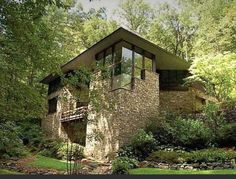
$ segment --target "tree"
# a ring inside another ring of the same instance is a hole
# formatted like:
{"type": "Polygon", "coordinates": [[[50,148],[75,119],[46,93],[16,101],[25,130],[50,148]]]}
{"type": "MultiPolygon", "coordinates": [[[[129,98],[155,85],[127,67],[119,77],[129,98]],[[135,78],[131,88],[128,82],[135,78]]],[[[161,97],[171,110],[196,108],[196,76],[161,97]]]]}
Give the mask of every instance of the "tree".
{"type": "Polygon", "coordinates": [[[1,90],[0,101],[0,115],[2,120],[12,119],[17,120],[22,118],[33,117],[37,118],[43,113],[39,112],[42,111],[44,107],[43,100],[39,91],[34,89],[39,89],[39,85],[35,83],[43,72],[51,70],[52,64],[57,64],[56,62],[57,58],[52,56],[54,45],[51,37],[52,33],[48,33],[49,26],[42,21],[42,17],[46,14],[46,10],[48,6],[54,6],[61,7],[64,5],[59,1],[55,1],[55,4],[50,1],[25,1],[21,2],[15,1],[2,1],[0,11],[1,11],[0,22],[1,26],[0,43],[1,72],[0,77],[0,86],[1,90]],[[50,66],[46,66],[47,62],[50,66]]]}
{"type": "Polygon", "coordinates": [[[187,79],[191,82],[195,81],[199,82],[203,84],[205,88],[207,93],[215,97],[220,101],[225,101],[229,100],[236,99],[236,88],[235,90],[236,82],[236,54],[234,53],[227,53],[229,54],[207,55],[203,56],[195,59],[190,69],[190,73],[193,75],[187,79]]]}
{"type": "Polygon", "coordinates": [[[119,14],[121,19],[124,20],[129,29],[136,32],[140,34],[144,34],[147,33],[149,27],[148,23],[149,24],[151,20],[153,15],[153,11],[149,4],[147,3],[143,0],[122,0],[119,6],[118,13],[119,14]]]}
{"type": "Polygon", "coordinates": [[[146,36],[150,40],[161,47],[184,59],[189,60],[193,56],[192,45],[195,35],[197,28],[195,22],[190,19],[190,11],[185,10],[180,6],[179,8],[173,7],[166,3],[163,3],[155,12],[155,17],[150,26],[150,29],[146,36]]]}
{"type": "Polygon", "coordinates": [[[220,0],[216,1],[212,0],[206,1],[189,1],[181,0],[180,2],[185,8],[192,12],[192,17],[194,17],[198,27],[196,40],[193,47],[196,55],[202,55],[210,53],[222,53],[225,51],[235,51],[235,29],[236,23],[235,18],[235,14],[236,0],[220,0]]]}

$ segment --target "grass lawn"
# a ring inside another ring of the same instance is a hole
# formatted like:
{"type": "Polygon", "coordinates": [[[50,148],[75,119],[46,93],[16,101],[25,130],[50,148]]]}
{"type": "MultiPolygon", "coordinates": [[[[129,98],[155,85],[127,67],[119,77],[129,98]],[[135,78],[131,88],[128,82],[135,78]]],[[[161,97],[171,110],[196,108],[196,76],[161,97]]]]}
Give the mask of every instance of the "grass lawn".
{"type": "Polygon", "coordinates": [[[21,173],[9,170],[5,169],[0,169],[0,175],[15,175],[18,174],[16,175],[20,174],[24,174],[22,173],[21,173]]]}
{"type": "Polygon", "coordinates": [[[154,168],[139,168],[137,169],[133,169],[129,171],[130,174],[134,174],[136,175],[140,174],[141,175],[152,174],[167,175],[190,174],[201,174],[205,175],[206,174],[210,175],[210,174],[214,175],[221,174],[236,174],[236,169],[220,170],[202,170],[198,171],[190,170],[165,170],[154,168]]]}
{"type": "Polygon", "coordinates": [[[60,160],[47,157],[41,156],[42,155],[37,155],[35,160],[27,165],[40,168],[54,169],[62,171],[66,171],[67,167],[67,165],[65,161],[60,160]]]}

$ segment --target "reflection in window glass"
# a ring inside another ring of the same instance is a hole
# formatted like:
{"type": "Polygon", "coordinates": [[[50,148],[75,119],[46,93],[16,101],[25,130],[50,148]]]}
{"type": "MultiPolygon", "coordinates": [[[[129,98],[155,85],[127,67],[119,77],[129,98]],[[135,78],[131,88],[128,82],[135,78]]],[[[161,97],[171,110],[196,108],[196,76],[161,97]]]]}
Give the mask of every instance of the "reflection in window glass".
{"type": "Polygon", "coordinates": [[[135,67],[142,68],[143,64],[142,66],[143,56],[137,53],[135,53],[135,57],[134,62],[135,67]]]}
{"type": "Polygon", "coordinates": [[[134,77],[141,79],[141,71],[143,71],[139,68],[134,68],[134,77]]]}
{"type": "Polygon", "coordinates": [[[96,65],[100,67],[103,66],[104,53],[102,52],[98,54],[96,58],[97,62],[96,60],[96,65]]]}
{"type": "Polygon", "coordinates": [[[125,61],[131,65],[132,63],[132,51],[126,48],[122,47],[122,61],[125,61]]]}
{"type": "Polygon", "coordinates": [[[121,49],[115,49],[114,57],[115,59],[115,64],[119,63],[120,62],[122,57],[122,55],[121,51],[122,53],[121,49]]]}
{"type": "Polygon", "coordinates": [[[127,74],[119,74],[121,75],[114,76],[113,81],[113,89],[123,88],[130,89],[131,89],[131,75],[127,74]]]}
{"type": "Polygon", "coordinates": [[[145,69],[149,71],[152,71],[152,59],[145,57],[145,69]]]}
{"type": "Polygon", "coordinates": [[[110,49],[106,50],[105,55],[105,66],[108,67],[112,65],[112,48],[108,48],[110,49]]]}
{"type": "MultiPolygon", "coordinates": [[[[122,48],[122,61],[114,66],[114,72],[113,85],[113,89],[122,88],[130,89],[131,88],[131,84],[132,64],[132,51],[123,47],[122,48]]],[[[117,53],[118,55],[116,56],[117,61],[119,61],[117,58],[119,55],[119,53],[117,53]]]]}

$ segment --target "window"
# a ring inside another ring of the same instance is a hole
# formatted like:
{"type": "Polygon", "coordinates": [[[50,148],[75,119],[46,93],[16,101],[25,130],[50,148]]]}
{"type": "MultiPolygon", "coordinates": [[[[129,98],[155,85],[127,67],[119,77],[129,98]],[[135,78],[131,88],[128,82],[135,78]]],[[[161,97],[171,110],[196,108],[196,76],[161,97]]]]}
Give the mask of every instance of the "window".
{"type": "Polygon", "coordinates": [[[160,76],[160,87],[162,90],[167,89],[186,89],[182,86],[184,82],[184,78],[188,77],[187,76],[187,71],[185,70],[159,70],[158,72],[160,76]]]}
{"type": "Polygon", "coordinates": [[[56,112],[57,110],[57,99],[58,101],[57,97],[55,97],[49,100],[48,101],[48,113],[51,114],[56,112]]]}
{"type": "Polygon", "coordinates": [[[108,48],[104,50],[96,55],[97,65],[100,66],[100,65],[109,68],[112,77],[111,82],[112,89],[116,89],[120,88],[131,89],[133,81],[133,78],[144,79],[145,79],[145,70],[152,71],[153,71],[153,54],[150,53],[134,45],[128,43],[124,41],[120,41],[122,42],[117,43],[111,47],[108,48]]]}
{"type": "Polygon", "coordinates": [[[113,62],[112,61],[112,48],[108,48],[110,49],[105,50],[105,65],[106,67],[110,67],[111,66],[113,62]]]}
{"type": "Polygon", "coordinates": [[[134,77],[141,79],[141,72],[143,68],[143,56],[140,54],[135,52],[134,61],[134,77]]]}
{"type": "Polygon", "coordinates": [[[96,61],[97,59],[96,65],[100,67],[104,65],[104,52],[102,52],[96,55],[96,61]]]}
{"type": "Polygon", "coordinates": [[[122,47],[122,49],[117,51],[116,54],[115,62],[117,62],[114,66],[114,74],[112,88],[115,89],[120,88],[131,89],[132,71],[132,51],[124,47],[122,47]]]}
{"type": "Polygon", "coordinates": [[[145,67],[144,68],[149,71],[153,71],[153,60],[149,58],[145,57],[145,67]]]}

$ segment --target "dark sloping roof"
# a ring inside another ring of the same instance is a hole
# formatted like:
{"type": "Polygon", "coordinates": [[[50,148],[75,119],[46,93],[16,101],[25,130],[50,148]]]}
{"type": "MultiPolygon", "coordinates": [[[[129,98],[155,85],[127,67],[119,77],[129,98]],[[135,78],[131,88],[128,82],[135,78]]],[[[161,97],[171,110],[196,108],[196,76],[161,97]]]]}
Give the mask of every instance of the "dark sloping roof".
{"type": "MultiPolygon", "coordinates": [[[[115,31],[98,42],[74,58],[72,60],[61,66],[61,69],[64,73],[68,71],[76,69],[79,65],[84,64],[89,66],[94,60],[95,59],[95,55],[104,49],[110,46],[116,42],[122,40],[124,40],[133,44],[151,53],[156,55],[157,64],[157,68],[161,70],[161,69],[186,70],[190,67],[190,64],[184,60],[168,52],[160,47],[141,37],[136,34],[125,29],[121,27],[115,31]]],[[[51,81],[57,77],[58,76],[50,74],[41,81],[43,83],[47,84],[51,81]]]]}

